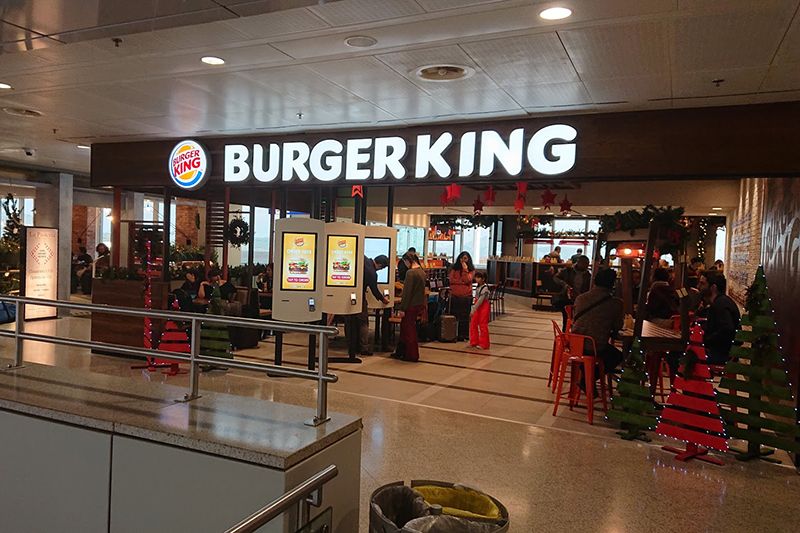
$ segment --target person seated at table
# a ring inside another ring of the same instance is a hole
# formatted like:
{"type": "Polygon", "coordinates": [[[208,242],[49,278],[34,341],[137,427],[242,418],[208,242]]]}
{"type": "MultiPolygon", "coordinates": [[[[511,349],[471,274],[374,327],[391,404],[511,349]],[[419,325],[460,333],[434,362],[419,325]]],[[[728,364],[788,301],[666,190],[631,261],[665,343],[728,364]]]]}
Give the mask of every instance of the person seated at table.
{"type": "Polygon", "coordinates": [[[724,263],[723,261],[718,259],[714,263],[714,267],[716,267],[716,269],[720,274],[724,273],[724,263]]]}
{"type": "Polygon", "coordinates": [[[661,327],[665,328],[672,329],[673,325],[672,316],[679,314],[679,301],[677,293],[670,283],[670,274],[668,270],[663,268],[657,268],[653,273],[653,282],[647,296],[645,307],[645,315],[646,319],[661,327]]]}
{"type": "Polygon", "coordinates": [[[76,279],[76,285],[80,286],[82,294],[90,294],[91,292],[92,265],[93,261],[92,257],[88,254],[85,246],[79,246],[79,252],[74,261],[74,271],[76,279]]]}
{"type": "MultiPolygon", "coordinates": [[[[594,287],[575,298],[573,322],[571,333],[588,336],[594,339],[598,357],[602,359],[606,373],[615,368],[622,362],[623,353],[610,342],[613,335],[623,328],[624,322],[623,304],[622,300],[613,296],[613,290],[616,279],[616,272],[612,269],[603,269],[596,274],[594,287]]],[[[587,342],[584,348],[586,354],[592,354],[591,344],[587,342]]]]}
{"type": "Polygon", "coordinates": [[[231,301],[236,293],[235,287],[228,280],[222,280],[221,271],[218,267],[212,267],[208,273],[207,280],[201,283],[198,292],[198,299],[209,301],[210,299],[215,285],[219,287],[220,291],[220,295],[223,301],[231,301]]]}
{"type": "Polygon", "coordinates": [[[556,246],[548,255],[549,256],[551,261],[553,262],[557,262],[557,263],[561,262],[561,248],[560,246],[556,246]]]}
{"type": "Polygon", "coordinates": [[[591,283],[591,275],[588,270],[590,259],[586,255],[579,257],[574,265],[568,265],[552,278],[560,287],[560,292],[552,297],[551,303],[554,308],[562,312],[562,329],[566,332],[567,326],[567,315],[566,306],[574,303],[577,296],[588,291],[591,283]]]}
{"type": "Polygon", "coordinates": [[[101,277],[103,273],[110,268],[110,261],[111,259],[110,250],[105,243],[99,243],[96,248],[97,257],[95,261],[95,277],[101,277]]]}
{"type": "Polygon", "coordinates": [[[699,278],[704,269],[704,265],[702,260],[698,257],[695,257],[690,260],[690,263],[687,267],[687,287],[692,288],[698,288],[699,278]]]}
{"type": "Polygon", "coordinates": [[[571,256],[570,261],[571,263],[575,264],[579,258],[583,255],[583,249],[579,248],[576,253],[571,256]]]}
{"type": "Polygon", "coordinates": [[[184,275],[184,282],[181,286],[180,289],[184,291],[193,299],[197,297],[199,291],[200,285],[198,278],[197,272],[193,270],[187,270],[184,275]]]}
{"type": "Polygon", "coordinates": [[[707,319],[704,326],[704,344],[706,351],[708,363],[718,365],[724,364],[730,359],[730,351],[734,341],[736,333],[740,325],[741,315],[738,307],[732,299],[726,294],[727,282],[723,275],[714,271],[704,273],[700,276],[698,287],[708,305],[706,311],[707,319]]]}

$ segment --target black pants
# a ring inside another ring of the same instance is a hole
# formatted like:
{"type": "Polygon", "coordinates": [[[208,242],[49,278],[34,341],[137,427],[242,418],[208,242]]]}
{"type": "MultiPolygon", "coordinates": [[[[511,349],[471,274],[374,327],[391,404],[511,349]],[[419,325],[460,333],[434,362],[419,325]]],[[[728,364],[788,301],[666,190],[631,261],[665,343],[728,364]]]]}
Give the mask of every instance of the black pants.
{"type": "Polygon", "coordinates": [[[623,359],[623,353],[612,344],[606,344],[599,349],[599,356],[603,361],[605,371],[607,372],[619,366],[623,359]]]}
{"type": "Polygon", "coordinates": [[[457,336],[459,340],[463,340],[469,337],[469,331],[470,313],[472,302],[472,298],[468,296],[462,297],[452,297],[451,304],[451,313],[455,316],[458,323],[457,336]]]}

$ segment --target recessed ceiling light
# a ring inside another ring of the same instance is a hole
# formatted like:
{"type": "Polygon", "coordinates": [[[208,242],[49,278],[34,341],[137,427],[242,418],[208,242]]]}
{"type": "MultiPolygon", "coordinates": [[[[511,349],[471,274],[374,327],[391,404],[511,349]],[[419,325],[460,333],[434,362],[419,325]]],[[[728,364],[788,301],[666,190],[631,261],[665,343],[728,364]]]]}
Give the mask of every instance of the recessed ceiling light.
{"type": "Polygon", "coordinates": [[[555,214],[552,212],[548,212],[545,214],[550,215],[551,215],[551,216],[555,214]]]}
{"type": "Polygon", "coordinates": [[[353,36],[347,37],[344,41],[347,46],[355,48],[366,48],[374,46],[378,42],[375,38],[368,36],[357,35],[353,36]]]}
{"type": "Polygon", "coordinates": [[[722,207],[711,207],[712,211],[721,211],[722,209],[722,207]]]}
{"type": "Polygon", "coordinates": [[[539,207],[531,207],[532,210],[540,210],[543,208],[539,207]]]}
{"type": "Polygon", "coordinates": [[[225,64],[225,60],[221,58],[214,56],[205,56],[201,58],[201,61],[206,64],[211,65],[217,66],[225,64]]]}
{"type": "Polygon", "coordinates": [[[77,148],[86,150],[90,150],[91,148],[90,146],[86,145],[79,144],[78,146],[77,144],[77,148]]]}
{"type": "Polygon", "coordinates": [[[14,107],[3,107],[2,111],[9,115],[21,117],[34,118],[42,117],[42,113],[38,111],[30,109],[14,107]]]}
{"type": "Polygon", "coordinates": [[[542,19],[549,20],[559,20],[567,18],[573,13],[570,9],[563,7],[553,7],[544,10],[539,13],[539,15],[542,19]]]}
{"type": "Polygon", "coordinates": [[[425,81],[438,82],[451,82],[467,78],[473,75],[475,71],[473,68],[467,66],[450,64],[442,64],[438,65],[428,65],[420,67],[413,71],[413,75],[425,81]]]}
{"type": "Polygon", "coordinates": [[[410,208],[406,207],[402,207],[399,209],[403,210],[407,210],[410,208]]]}
{"type": "Polygon", "coordinates": [[[717,213],[712,212],[707,214],[710,216],[718,216],[717,213]]]}
{"type": "Polygon", "coordinates": [[[11,90],[13,87],[10,85],[6,83],[0,83],[0,90],[11,90]]]}

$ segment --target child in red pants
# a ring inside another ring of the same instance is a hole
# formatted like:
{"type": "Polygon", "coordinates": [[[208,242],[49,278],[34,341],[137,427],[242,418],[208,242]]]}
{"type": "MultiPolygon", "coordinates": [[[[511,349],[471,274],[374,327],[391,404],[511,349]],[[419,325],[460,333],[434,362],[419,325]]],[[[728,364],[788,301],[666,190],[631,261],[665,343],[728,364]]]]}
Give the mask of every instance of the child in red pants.
{"type": "Polygon", "coordinates": [[[488,324],[490,316],[489,288],[486,284],[486,273],[475,271],[474,278],[477,284],[477,288],[471,311],[470,326],[470,346],[480,349],[489,349],[490,345],[488,324]]]}

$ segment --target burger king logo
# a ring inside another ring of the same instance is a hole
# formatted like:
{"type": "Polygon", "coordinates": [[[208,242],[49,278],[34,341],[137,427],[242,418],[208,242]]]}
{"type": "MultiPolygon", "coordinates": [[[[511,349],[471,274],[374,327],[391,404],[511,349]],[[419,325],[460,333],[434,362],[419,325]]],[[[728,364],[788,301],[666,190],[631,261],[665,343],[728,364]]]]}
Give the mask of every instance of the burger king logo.
{"type": "Polygon", "coordinates": [[[342,248],[346,248],[347,246],[347,241],[344,239],[342,239],[338,241],[338,247],[342,248]]]}
{"type": "Polygon", "coordinates": [[[298,237],[297,239],[296,237],[294,242],[296,247],[302,247],[304,244],[304,238],[302,237],[298,237]]]}
{"type": "Polygon", "coordinates": [[[184,189],[188,190],[192,190],[201,186],[206,176],[209,163],[209,157],[204,148],[198,142],[191,140],[183,140],[174,147],[169,158],[169,169],[170,175],[175,184],[184,189]]]}

